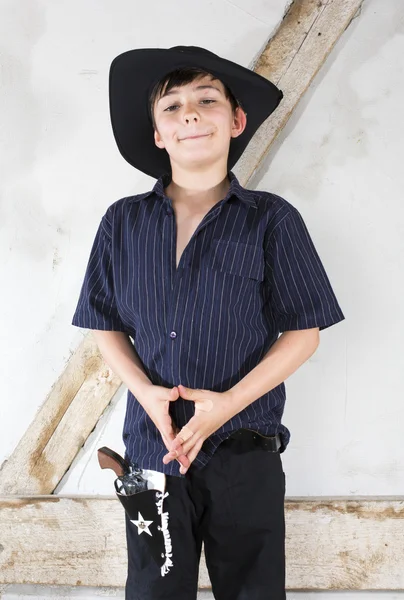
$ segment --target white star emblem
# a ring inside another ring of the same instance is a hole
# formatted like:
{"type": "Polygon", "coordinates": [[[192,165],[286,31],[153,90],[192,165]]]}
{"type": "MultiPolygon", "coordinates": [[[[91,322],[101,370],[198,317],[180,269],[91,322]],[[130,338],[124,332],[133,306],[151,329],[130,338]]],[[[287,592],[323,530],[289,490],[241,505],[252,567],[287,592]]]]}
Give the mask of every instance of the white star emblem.
{"type": "Polygon", "coordinates": [[[138,514],[138,520],[131,520],[131,522],[135,524],[137,526],[139,535],[144,532],[148,533],[151,537],[153,535],[152,534],[149,529],[149,526],[154,522],[152,521],[145,521],[142,516],[140,512],[138,514]]]}

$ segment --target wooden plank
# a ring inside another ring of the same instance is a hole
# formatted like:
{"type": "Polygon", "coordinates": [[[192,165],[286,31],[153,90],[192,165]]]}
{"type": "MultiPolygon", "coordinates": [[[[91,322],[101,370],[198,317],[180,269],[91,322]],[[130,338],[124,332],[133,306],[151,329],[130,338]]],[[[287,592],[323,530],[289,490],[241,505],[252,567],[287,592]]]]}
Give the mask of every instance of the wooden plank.
{"type": "MultiPolygon", "coordinates": [[[[78,347],[19,445],[0,471],[0,494],[48,494],[53,492],[118,388],[120,383],[100,356],[90,333],[78,347]]],[[[262,163],[274,140],[285,124],[331,50],[360,7],[363,0],[330,0],[326,3],[319,0],[295,0],[277,31],[256,62],[254,70],[277,83],[284,93],[284,98],[277,110],[259,129],[234,169],[242,185],[246,185],[262,163]]]]}
{"type": "Polygon", "coordinates": [[[261,166],[270,148],[277,136],[284,127],[297,105],[340,37],[361,7],[363,0],[301,0],[293,3],[275,35],[269,42],[257,61],[254,70],[277,84],[284,93],[284,97],[275,112],[260,127],[250,142],[234,169],[244,185],[251,179],[261,166]]]}
{"type": "Polygon", "coordinates": [[[92,334],[88,334],[72,356],[65,370],[52,389],[46,400],[10,458],[4,463],[0,472],[0,494],[47,494],[52,493],[96,424],[99,418],[122,383],[105,363],[98,349],[92,334]]]}
{"type": "MultiPolygon", "coordinates": [[[[124,586],[126,572],[126,556],[123,511],[117,499],[108,497],[72,497],[46,496],[42,497],[0,497],[0,536],[2,547],[0,554],[0,583],[29,583],[49,585],[124,586]]],[[[367,498],[287,498],[285,505],[286,526],[287,588],[298,590],[404,590],[404,497],[367,498]]],[[[210,584],[204,560],[200,572],[200,588],[209,588],[210,584]]]]}

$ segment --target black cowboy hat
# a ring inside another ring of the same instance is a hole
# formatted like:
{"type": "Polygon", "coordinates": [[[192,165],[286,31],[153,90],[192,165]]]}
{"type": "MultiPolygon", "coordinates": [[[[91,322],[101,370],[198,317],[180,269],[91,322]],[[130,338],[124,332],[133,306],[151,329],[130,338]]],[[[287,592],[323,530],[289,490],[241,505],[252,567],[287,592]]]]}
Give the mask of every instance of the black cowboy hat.
{"type": "Polygon", "coordinates": [[[228,160],[228,170],[232,169],[258,128],[277,107],[284,94],[272,82],[251,70],[221,57],[201,47],[189,46],[177,46],[168,49],[150,48],[129,50],[117,56],[111,63],[109,77],[109,91],[110,113],[113,131],[119,150],[124,158],[137,169],[157,179],[164,173],[171,173],[171,166],[168,153],[155,145],[153,134],[154,130],[149,110],[149,97],[154,86],[163,76],[176,69],[186,67],[198,67],[210,73],[222,81],[231,91],[243,109],[248,115],[246,127],[242,134],[235,138],[231,138],[228,160]]]}

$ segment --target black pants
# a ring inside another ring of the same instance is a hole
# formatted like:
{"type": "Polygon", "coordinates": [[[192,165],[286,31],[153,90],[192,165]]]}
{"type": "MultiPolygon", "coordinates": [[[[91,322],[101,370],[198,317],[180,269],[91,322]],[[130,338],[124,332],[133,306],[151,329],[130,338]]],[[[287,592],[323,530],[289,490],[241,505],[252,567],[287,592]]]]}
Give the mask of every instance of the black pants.
{"type": "Polygon", "coordinates": [[[142,537],[126,516],[126,524],[128,555],[128,574],[125,600],[195,600],[197,595],[199,564],[202,541],[204,542],[205,557],[214,596],[216,600],[285,600],[285,527],[284,514],[285,480],[280,454],[249,446],[230,439],[221,444],[206,467],[200,470],[191,467],[184,478],[167,475],[167,490],[169,494],[164,501],[164,509],[169,512],[169,530],[171,535],[173,568],[162,578],[159,568],[150,555],[142,537]]]}

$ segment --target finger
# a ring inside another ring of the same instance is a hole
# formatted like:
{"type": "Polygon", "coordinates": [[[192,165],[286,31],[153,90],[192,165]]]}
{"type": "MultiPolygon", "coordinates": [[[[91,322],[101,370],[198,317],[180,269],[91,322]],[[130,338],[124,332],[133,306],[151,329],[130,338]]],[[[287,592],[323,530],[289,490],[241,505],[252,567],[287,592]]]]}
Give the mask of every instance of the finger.
{"type": "Polygon", "coordinates": [[[196,388],[192,388],[186,387],[181,384],[177,385],[180,394],[183,399],[191,399],[195,396],[195,392],[200,393],[198,392],[203,392],[203,390],[196,388]]]}
{"type": "Polygon", "coordinates": [[[186,456],[184,452],[183,451],[179,449],[180,450],[171,450],[166,454],[164,455],[162,460],[164,464],[167,464],[173,460],[177,460],[176,459],[180,460],[183,458],[182,457],[186,456]]]}
{"type": "Polygon", "coordinates": [[[168,450],[170,451],[179,450],[181,453],[183,444],[189,440],[195,433],[198,429],[200,425],[200,419],[194,416],[190,420],[176,435],[174,439],[170,444],[168,450]]]}
{"type": "Polygon", "coordinates": [[[165,456],[169,456],[171,458],[175,458],[184,454],[187,454],[190,448],[192,448],[195,442],[198,438],[198,436],[193,436],[187,440],[187,442],[182,443],[179,441],[174,440],[170,446],[168,454],[165,456]]]}
{"type": "Polygon", "coordinates": [[[201,445],[202,445],[203,441],[203,439],[201,440],[201,436],[197,434],[195,434],[195,436],[186,442],[183,446],[183,453],[178,456],[182,456],[185,455],[189,457],[190,452],[191,452],[196,445],[201,441],[201,445]]]}
{"type": "MultiPolygon", "coordinates": [[[[193,461],[194,461],[198,454],[202,446],[203,442],[203,440],[199,440],[199,441],[190,452],[188,455],[188,457],[191,465],[193,461]]],[[[189,467],[184,466],[180,466],[180,473],[184,475],[185,475],[189,467]]]]}
{"type": "Polygon", "coordinates": [[[179,397],[179,391],[177,387],[178,386],[175,386],[169,390],[169,395],[168,400],[170,401],[174,401],[178,399],[179,397]]]}
{"type": "MultiPolygon", "coordinates": [[[[177,455],[179,456],[173,456],[172,460],[175,459],[182,465],[186,467],[187,467],[191,466],[189,460],[186,455],[180,455],[182,456],[177,455]]],[[[162,438],[167,449],[168,450],[170,450],[170,442],[162,433],[162,438]]],[[[163,456],[163,463],[164,461],[167,465],[169,461],[165,462],[163,456]]]]}
{"type": "MultiPolygon", "coordinates": [[[[168,447],[169,453],[165,456],[170,456],[170,458],[175,458],[183,454],[187,454],[187,450],[184,449],[184,443],[189,439],[193,438],[194,434],[195,433],[188,428],[185,425],[177,435],[172,443],[171,443],[169,449],[168,447]]],[[[189,443],[187,447],[190,447],[189,443]]]]}
{"type": "MultiPolygon", "coordinates": [[[[167,446],[168,452],[163,458],[163,462],[166,462],[165,458],[170,459],[166,461],[168,462],[186,453],[184,449],[184,443],[180,434],[167,446]]],[[[188,443],[187,447],[192,447],[192,443],[188,443]]],[[[192,440],[194,434],[192,434],[190,438],[187,438],[192,440]]]]}
{"type": "Polygon", "coordinates": [[[180,393],[182,398],[188,400],[195,402],[195,408],[204,412],[209,412],[213,410],[214,404],[212,399],[208,397],[205,398],[204,395],[208,393],[213,393],[209,390],[197,389],[192,389],[184,387],[180,384],[177,388],[181,388],[180,393]]]}
{"type": "MultiPolygon", "coordinates": [[[[178,430],[178,428],[173,420],[170,425],[163,429],[159,430],[162,437],[164,443],[168,451],[170,451],[171,447],[177,433],[175,430],[178,430]]],[[[179,457],[172,457],[177,459],[180,464],[185,466],[189,466],[189,462],[186,456],[179,457]]]]}
{"type": "Polygon", "coordinates": [[[170,434],[172,435],[166,433],[160,432],[164,443],[168,451],[170,451],[171,447],[171,445],[173,442],[173,434],[170,434]]]}
{"type": "Polygon", "coordinates": [[[191,463],[188,457],[184,455],[182,455],[176,459],[181,465],[187,468],[189,468],[189,467],[191,463]]]}
{"type": "Polygon", "coordinates": [[[195,432],[191,430],[191,428],[187,426],[183,426],[179,433],[179,435],[184,442],[188,440],[189,438],[193,436],[195,432]]]}
{"type": "Polygon", "coordinates": [[[177,434],[173,442],[172,443],[171,448],[172,450],[177,449],[177,446],[179,446],[186,442],[187,440],[193,436],[195,432],[191,430],[188,426],[184,426],[177,434]]]}
{"type": "Polygon", "coordinates": [[[175,449],[171,449],[169,453],[167,453],[163,458],[164,465],[168,463],[173,460],[185,456],[189,457],[190,452],[200,441],[202,446],[203,440],[199,434],[194,434],[185,444],[175,449]]]}
{"type": "Polygon", "coordinates": [[[190,462],[188,458],[185,454],[184,454],[177,457],[171,457],[168,459],[165,458],[169,455],[165,455],[163,458],[163,463],[165,464],[169,464],[172,460],[176,460],[179,464],[187,468],[190,466],[190,462]]]}
{"type": "Polygon", "coordinates": [[[195,422],[195,417],[193,417],[186,426],[184,426],[180,431],[177,426],[173,425],[175,427],[176,431],[173,430],[174,436],[170,438],[169,447],[167,447],[168,451],[177,449],[194,434],[194,429],[189,426],[194,421],[196,425],[197,421],[195,422]]]}

